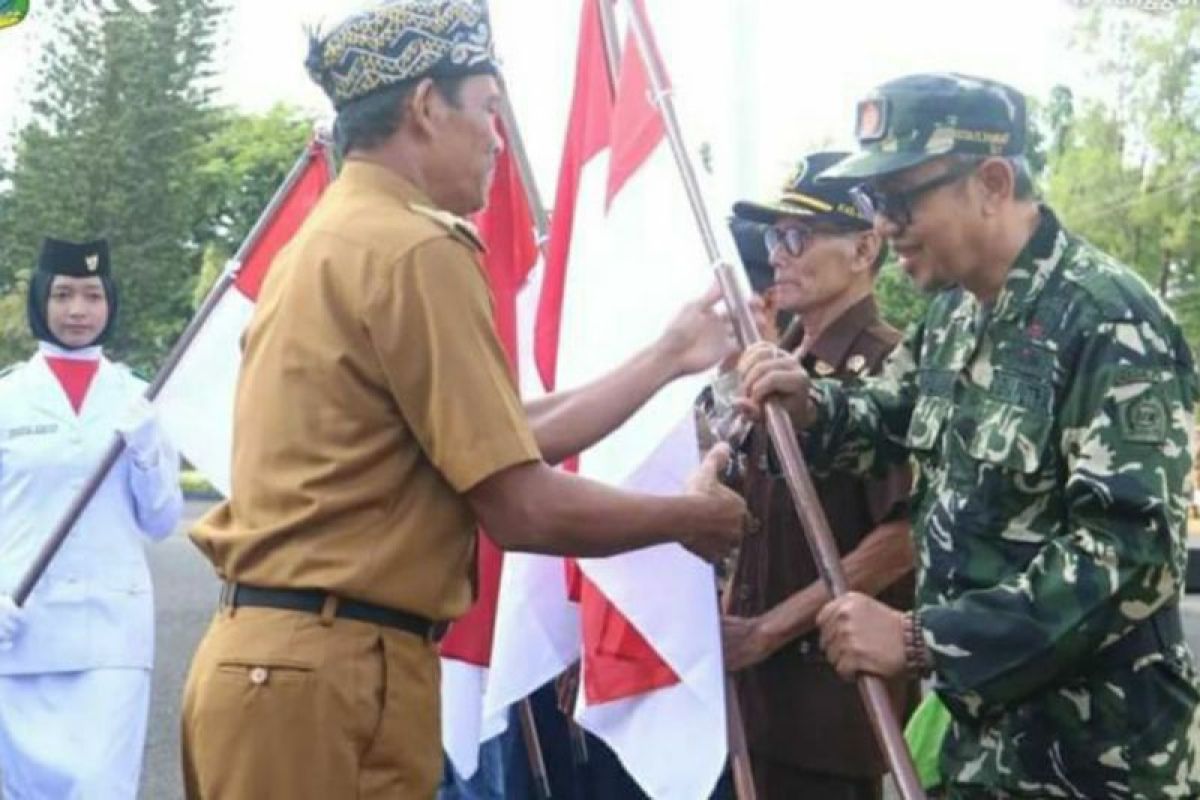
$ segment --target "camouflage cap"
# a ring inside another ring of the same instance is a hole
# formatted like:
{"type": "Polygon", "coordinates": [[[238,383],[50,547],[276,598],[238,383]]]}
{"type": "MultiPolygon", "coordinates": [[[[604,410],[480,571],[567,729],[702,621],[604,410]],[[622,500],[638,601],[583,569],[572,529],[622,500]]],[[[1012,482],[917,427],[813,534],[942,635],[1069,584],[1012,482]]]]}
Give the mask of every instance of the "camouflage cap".
{"type": "Polygon", "coordinates": [[[733,212],[737,218],[773,226],[780,218],[798,217],[815,224],[825,223],[841,228],[869,228],[871,224],[858,209],[849,191],[856,183],[849,181],[816,182],[818,175],[824,175],[828,169],[844,160],[849,154],[845,152],[817,152],[802,158],[784,183],[779,198],[764,202],[741,201],[734,203],[733,212]]]}
{"type": "Polygon", "coordinates": [[[881,85],[857,105],[856,135],[862,150],[820,174],[819,182],[836,179],[864,180],[905,169],[949,153],[988,156],[1018,156],[1024,154],[1026,137],[1026,107],[1023,95],[1011,87],[991,80],[950,73],[932,73],[907,76],[881,85]]]}
{"type": "Polygon", "coordinates": [[[305,66],[338,110],[348,103],[395,84],[425,77],[446,77],[497,72],[486,5],[480,0],[392,0],[351,16],[324,37],[314,32],[305,66]]]}

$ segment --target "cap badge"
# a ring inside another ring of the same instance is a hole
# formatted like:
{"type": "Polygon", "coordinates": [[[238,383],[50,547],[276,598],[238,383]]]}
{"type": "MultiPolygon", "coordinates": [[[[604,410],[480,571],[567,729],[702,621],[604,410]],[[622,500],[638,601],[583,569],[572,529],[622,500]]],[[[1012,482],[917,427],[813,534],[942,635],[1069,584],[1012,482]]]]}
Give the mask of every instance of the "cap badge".
{"type": "Polygon", "coordinates": [[[882,139],[886,131],[886,105],[882,99],[862,100],[858,105],[856,127],[856,136],[862,143],[882,139]]]}
{"type": "Polygon", "coordinates": [[[90,254],[85,257],[85,261],[86,267],[89,272],[95,272],[98,268],[100,259],[99,254],[90,254]]]}

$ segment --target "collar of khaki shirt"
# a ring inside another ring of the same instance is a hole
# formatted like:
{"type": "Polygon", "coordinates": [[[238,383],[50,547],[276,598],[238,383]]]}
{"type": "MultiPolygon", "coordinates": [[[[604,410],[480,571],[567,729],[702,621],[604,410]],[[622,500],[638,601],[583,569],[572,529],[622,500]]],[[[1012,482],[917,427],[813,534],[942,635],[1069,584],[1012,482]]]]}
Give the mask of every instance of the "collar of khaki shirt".
{"type": "Polygon", "coordinates": [[[433,201],[421,189],[392,169],[371,161],[352,157],[345,160],[338,176],[339,180],[358,187],[376,191],[393,198],[405,204],[414,203],[434,207],[433,201]]]}
{"type": "Polygon", "coordinates": [[[426,193],[396,171],[378,163],[362,159],[352,158],[346,160],[337,179],[357,191],[375,191],[397,201],[412,211],[432,219],[455,235],[471,248],[481,253],[486,249],[478,231],[470,221],[437,206],[426,193]]]}

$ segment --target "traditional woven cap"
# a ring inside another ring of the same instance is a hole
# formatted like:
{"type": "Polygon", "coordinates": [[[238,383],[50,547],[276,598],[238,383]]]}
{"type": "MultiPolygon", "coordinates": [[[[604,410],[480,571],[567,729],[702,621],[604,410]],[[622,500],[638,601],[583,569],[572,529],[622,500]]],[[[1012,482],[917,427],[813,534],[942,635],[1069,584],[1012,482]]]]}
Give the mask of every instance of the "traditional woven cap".
{"type": "Polygon", "coordinates": [[[484,3],[471,0],[393,0],[351,16],[326,35],[312,34],[306,66],[310,75],[337,108],[391,85],[425,77],[451,77],[473,74],[496,73],[497,67],[492,45],[490,23],[484,3]]]}

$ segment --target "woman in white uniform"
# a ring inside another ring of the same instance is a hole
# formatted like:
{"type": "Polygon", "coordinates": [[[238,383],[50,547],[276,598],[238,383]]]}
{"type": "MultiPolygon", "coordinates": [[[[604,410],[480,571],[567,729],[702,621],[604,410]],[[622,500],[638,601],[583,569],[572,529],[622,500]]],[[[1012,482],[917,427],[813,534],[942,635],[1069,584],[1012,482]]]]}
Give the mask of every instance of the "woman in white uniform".
{"type": "Polygon", "coordinates": [[[106,360],[101,347],[115,323],[118,299],[111,275],[106,242],[78,244],[47,239],[29,288],[28,317],[39,347],[34,357],[0,374],[0,775],[6,800],[120,800],[137,796],[146,726],[153,651],[154,600],[142,542],[167,537],[177,525],[182,510],[177,454],[163,436],[143,393],[146,386],[125,367],[106,360]],[[65,510],[101,459],[116,431],[127,446],[22,609],[15,606],[10,595],[65,510]]]}

